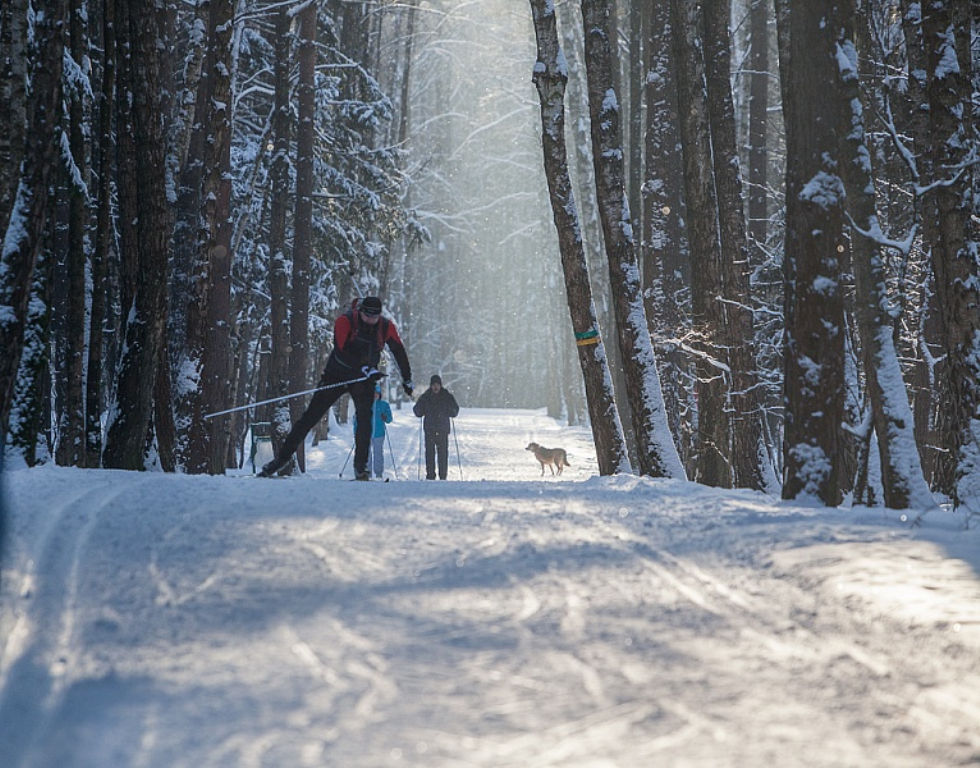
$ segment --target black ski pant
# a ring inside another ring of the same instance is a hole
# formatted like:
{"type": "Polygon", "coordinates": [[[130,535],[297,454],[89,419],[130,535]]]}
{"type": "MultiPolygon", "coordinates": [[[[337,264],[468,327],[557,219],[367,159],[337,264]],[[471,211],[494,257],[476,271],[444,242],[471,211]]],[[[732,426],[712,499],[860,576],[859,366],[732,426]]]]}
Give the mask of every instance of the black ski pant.
{"type": "MultiPolygon", "coordinates": [[[[360,381],[349,385],[323,389],[314,393],[304,414],[295,422],[277,454],[277,463],[282,467],[295,452],[308,433],[345,392],[349,392],[354,403],[357,420],[357,429],[355,435],[354,468],[356,473],[366,471],[371,440],[375,384],[371,381],[360,381]]],[[[326,371],[317,386],[321,387],[347,380],[330,375],[326,371]]],[[[351,372],[348,378],[356,378],[357,374],[351,372]]]]}
{"type": "Polygon", "coordinates": [[[440,479],[447,480],[448,472],[448,432],[432,431],[425,431],[425,447],[426,479],[436,479],[436,454],[438,454],[438,475],[440,479]]]}

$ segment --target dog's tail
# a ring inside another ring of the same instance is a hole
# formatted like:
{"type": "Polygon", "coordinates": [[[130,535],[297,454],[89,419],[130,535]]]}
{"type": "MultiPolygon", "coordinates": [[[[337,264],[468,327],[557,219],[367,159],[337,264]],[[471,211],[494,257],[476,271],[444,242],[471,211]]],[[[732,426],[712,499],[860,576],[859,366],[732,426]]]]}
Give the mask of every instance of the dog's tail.
{"type": "Polygon", "coordinates": [[[562,457],[562,458],[564,465],[565,466],[569,467],[573,466],[568,462],[567,454],[562,457]]]}

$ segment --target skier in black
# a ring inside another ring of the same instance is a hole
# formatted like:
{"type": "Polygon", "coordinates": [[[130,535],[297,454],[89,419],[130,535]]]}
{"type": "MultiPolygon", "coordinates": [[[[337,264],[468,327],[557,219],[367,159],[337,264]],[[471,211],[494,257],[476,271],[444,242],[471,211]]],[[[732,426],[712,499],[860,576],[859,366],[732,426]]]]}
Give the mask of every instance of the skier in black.
{"type": "Polygon", "coordinates": [[[442,381],[440,375],[432,375],[429,388],[420,396],[413,409],[415,415],[423,419],[423,428],[425,439],[426,479],[432,480],[436,478],[436,454],[438,454],[438,474],[440,479],[447,480],[448,470],[448,440],[451,427],[451,419],[458,415],[459,407],[455,398],[450,392],[442,387],[442,381]]]}
{"type": "Polygon", "coordinates": [[[275,458],[263,467],[258,476],[270,477],[285,467],[305,436],[342,394],[350,392],[357,419],[354,459],[355,480],[369,480],[370,476],[367,466],[373,422],[372,411],[376,381],[382,376],[376,369],[380,362],[383,347],[387,345],[394,356],[402,377],[404,390],[410,398],[413,392],[410,365],[405,348],[392,321],[382,316],[382,303],[379,297],[368,296],[359,302],[353,302],[351,309],[336,319],[334,329],[335,345],[327,361],[318,386],[341,385],[315,392],[306,411],[293,426],[275,458]]]}

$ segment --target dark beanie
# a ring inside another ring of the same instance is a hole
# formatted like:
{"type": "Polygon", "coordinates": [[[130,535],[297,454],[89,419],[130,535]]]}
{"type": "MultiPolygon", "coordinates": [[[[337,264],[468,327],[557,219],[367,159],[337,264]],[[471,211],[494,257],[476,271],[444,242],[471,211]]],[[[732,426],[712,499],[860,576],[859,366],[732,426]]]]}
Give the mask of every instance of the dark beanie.
{"type": "Polygon", "coordinates": [[[441,377],[437,374],[436,374],[431,377],[430,382],[430,386],[433,384],[437,384],[442,385],[442,381],[441,377]]]}
{"type": "Polygon", "coordinates": [[[381,299],[375,296],[368,296],[363,299],[360,304],[360,308],[365,314],[372,315],[380,315],[382,310],[382,303],[381,299]]]}

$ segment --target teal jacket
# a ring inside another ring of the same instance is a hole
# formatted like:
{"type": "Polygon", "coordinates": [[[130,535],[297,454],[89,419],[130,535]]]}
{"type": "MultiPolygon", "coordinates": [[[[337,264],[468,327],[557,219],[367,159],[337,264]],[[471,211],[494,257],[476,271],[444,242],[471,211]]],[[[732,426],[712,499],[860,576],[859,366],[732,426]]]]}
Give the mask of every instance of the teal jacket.
{"type": "MultiPolygon", "coordinates": [[[[379,399],[374,402],[374,427],[372,437],[377,438],[384,437],[386,433],[385,424],[392,422],[393,418],[392,411],[389,403],[383,399],[379,399]]],[[[353,428],[356,433],[357,426],[356,415],[353,421],[353,428]]]]}

